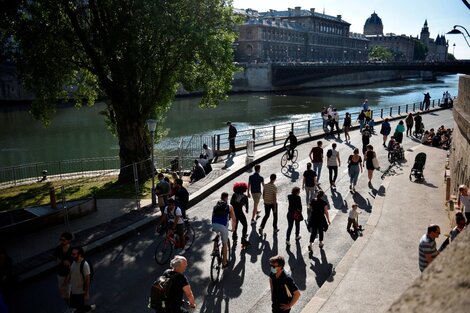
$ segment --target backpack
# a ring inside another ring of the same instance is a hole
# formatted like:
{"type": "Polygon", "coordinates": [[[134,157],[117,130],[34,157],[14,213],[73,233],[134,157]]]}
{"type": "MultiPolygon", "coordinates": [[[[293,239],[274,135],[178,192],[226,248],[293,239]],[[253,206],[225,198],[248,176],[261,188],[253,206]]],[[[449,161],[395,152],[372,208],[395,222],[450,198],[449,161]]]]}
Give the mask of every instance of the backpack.
{"type": "Polygon", "coordinates": [[[94,277],[94,270],[91,262],[87,259],[83,259],[80,264],[80,272],[82,276],[83,280],[83,283],[85,283],[85,276],[83,270],[84,270],[84,266],[85,260],[88,263],[90,271],[90,284],[94,277]]]}
{"type": "Polygon", "coordinates": [[[228,205],[226,202],[222,201],[219,200],[215,206],[213,208],[213,215],[216,216],[226,216],[228,212],[228,205]]]}
{"type": "Polygon", "coordinates": [[[330,148],[327,152],[326,156],[328,157],[326,158],[331,158],[333,154],[332,148],[331,150],[330,148]]]}
{"type": "Polygon", "coordinates": [[[168,298],[169,294],[173,281],[172,279],[179,273],[170,270],[166,270],[152,285],[151,287],[148,308],[153,309],[157,312],[165,312],[166,307],[166,303],[165,303],[168,298]]]}

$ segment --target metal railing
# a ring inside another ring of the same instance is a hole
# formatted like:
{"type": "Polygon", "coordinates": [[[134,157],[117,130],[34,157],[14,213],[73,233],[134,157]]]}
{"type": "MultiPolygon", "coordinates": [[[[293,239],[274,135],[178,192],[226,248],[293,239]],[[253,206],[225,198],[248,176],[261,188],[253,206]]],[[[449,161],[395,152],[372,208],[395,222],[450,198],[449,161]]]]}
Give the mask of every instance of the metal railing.
{"type": "MultiPolygon", "coordinates": [[[[323,119],[320,117],[293,122],[247,129],[239,129],[237,135],[235,142],[235,146],[242,146],[246,145],[246,141],[252,139],[259,143],[274,143],[278,140],[282,140],[286,138],[291,130],[298,136],[309,135],[314,131],[323,129],[323,119]]],[[[410,104],[400,105],[382,108],[378,108],[375,110],[371,110],[373,120],[395,117],[411,112],[413,113],[425,109],[423,102],[416,102],[410,104]]],[[[214,135],[214,148],[218,151],[224,151],[229,149],[228,132],[220,133],[214,135]]],[[[430,108],[435,108],[443,103],[443,99],[434,99],[430,101],[430,108]]],[[[350,113],[354,126],[360,111],[350,113]]],[[[340,123],[342,123],[344,116],[340,111],[340,123]]],[[[454,102],[457,97],[453,97],[454,102]]]]}

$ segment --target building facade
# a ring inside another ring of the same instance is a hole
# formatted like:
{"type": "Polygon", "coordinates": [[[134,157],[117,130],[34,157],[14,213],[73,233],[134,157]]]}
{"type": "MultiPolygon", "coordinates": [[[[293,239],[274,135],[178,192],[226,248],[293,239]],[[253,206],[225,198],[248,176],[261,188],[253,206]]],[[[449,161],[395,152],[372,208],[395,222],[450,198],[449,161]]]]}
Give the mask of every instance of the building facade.
{"type": "Polygon", "coordinates": [[[396,61],[411,61],[415,59],[414,53],[416,42],[419,41],[425,46],[427,51],[426,56],[426,61],[446,61],[447,57],[447,42],[445,36],[438,35],[436,40],[430,38],[430,34],[427,22],[426,20],[420,34],[419,38],[405,35],[398,35],[390,33],[384,35],[383,30],[383,26],[381,18],[374,12],[366,21],[364,25],[363,32],[366,37],[370,42],[370,49],[373,49],[373,47],[378,46],[386,48],[393,52],[396,61]]]}
{"type": "Polygon", "coordinates": [[[272,11],[259,13],[253,10],[246,10],[246,22],[239,29],[239,37],[235,44],[236,48],[235,58],[236,62],[316,62],[320,61],[325,62],[354,61],[367,60],[368,45],[369,41],[361,34],[354,34],[349,32],[350,24],[343,20],[340,14],[335,17],[315,12],[315,9],[305,10],[298,7],[285,11],[272,11]]]}

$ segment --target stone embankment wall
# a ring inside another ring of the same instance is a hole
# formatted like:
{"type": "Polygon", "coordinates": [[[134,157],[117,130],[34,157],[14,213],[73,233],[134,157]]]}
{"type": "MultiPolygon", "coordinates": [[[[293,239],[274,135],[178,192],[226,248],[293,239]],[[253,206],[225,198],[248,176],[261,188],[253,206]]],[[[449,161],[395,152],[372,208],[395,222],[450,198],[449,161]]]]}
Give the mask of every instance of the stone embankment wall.
{"type": "MultiPolygon", "coordinates": [[[[431,264],[414,282],[389,309],[387,313],[408,312],[422,313],[427,312],[449,313],[462,312],[469,312],[470,304],[470,231],[468,226],[431,264]]],[[[453,111],[454,119],[453,145],[450,156],[451,178],[451,189],[456,193],[459,184],[469,184],[470,146],[470,76],[461,76],[459,82],[458,103],[455,103],[453,111]]]]}
{"type": "MultiPolygon", "coordinates": [[[[371,71],[369,72],[362,72],[350,74],[345,74],[312,81],[305,84],[295,86],[287,87],[287,89],[299,88],[337,87],[342,86],[361,85],[384,81],[396,80],[414,77],[420,77],[420,72],[414,71],[371,71]]],[[[263,91],[272,91],[277,89],[271,85],[271,69],[270,64],[250,64],[241,68],[241,69],[235,76],[233,82],[233,87],[232,91],[236,92],[263,91]]]]}
{"type": "Polygon", "coordinates": [[[459,185],[462,184],[470,185],[470,119],[470,76],[466,75],[459,78],[458,100],[454,106],[453,111],[454,122],[453,143],[449,160],[451,171],[451,193],[457,194],[459,185]]]}

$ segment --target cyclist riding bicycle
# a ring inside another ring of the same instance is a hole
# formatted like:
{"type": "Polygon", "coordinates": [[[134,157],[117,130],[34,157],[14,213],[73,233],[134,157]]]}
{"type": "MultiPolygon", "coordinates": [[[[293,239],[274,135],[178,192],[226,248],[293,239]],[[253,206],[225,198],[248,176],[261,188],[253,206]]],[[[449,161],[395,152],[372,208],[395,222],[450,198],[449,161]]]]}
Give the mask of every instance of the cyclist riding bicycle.
{"type": "Polygon", "coordinates": [[[159,227],[166,230],[171,230],[178,235],[177,247],[183,248],[185,246],[184,229],[184,222],[182,210],[178,207],[177,207],[174,199],[170,198],[167,202],[167,206],[165,208],[163,213],[160,218],[159,227]]]}
{"type": "Polygon", "coordinates": [[[290,131],[289,134],[284,143],[284,148],[287,148],[288,153],[288,160],[291,160],[293,156],[295,148],[297,147],[297,138],[294,134],[293,131],[290,131]],[[289,146],[287,147],[287,143],[289,140],[289,146]]]}
{"type": "MultiPolygon", "coordinates": [[[[223,258],[223,269],[227,268],[228,264],[227,255],[228,233],[228,222],[230,218],[232,222],[232,229],[236,229],[236,219],[233,208],[232,206],[228,204],[228,193],[224,192],[221,195],[221,200],[219,200],[213,209],[212,216],[212,230],[217,233],[220,233],[223,246],[222,250],[223,258]]],[[[219,243],[214,242],[214,247],[219,243]]]]}

